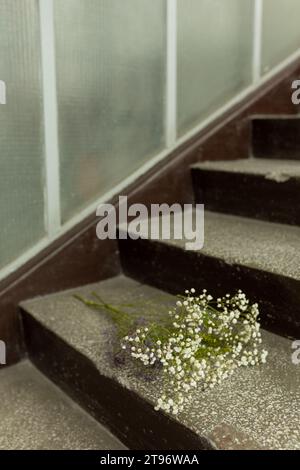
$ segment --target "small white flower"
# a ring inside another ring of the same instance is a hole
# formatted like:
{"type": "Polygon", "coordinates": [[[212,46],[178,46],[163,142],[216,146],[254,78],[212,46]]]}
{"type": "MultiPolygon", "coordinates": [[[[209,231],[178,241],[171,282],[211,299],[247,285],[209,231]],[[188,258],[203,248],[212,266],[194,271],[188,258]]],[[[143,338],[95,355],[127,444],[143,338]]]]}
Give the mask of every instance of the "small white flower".
{"type": "Polygon", "coordinates": [[[199,386],[205,389],[214,387],[233,374],[237,367],[255,366],[260,363],[265,364],[268,353],[259,346],[262,342],[258,319],[259,311],[257,304],[251,305],[242,290],[232,297],[227,293],[224,298],[217,298],[217,308],[212,302],[214,298],[205,291],[198,297],[194,297],[195,289],[191,287],[190,291],[186,290],[187,299],[183,301],[178,300],[175,307],[169,311],[171,320],[170,325],[170,334],[165,338],[156,337],[151,348],[145,343],[146,337],[151,339],[152,328],[140,328],[131,336],[126,336],[121,343],[121,348],[125,351],[127,342],[129,352],[134,359],[140,362],[146,367],[159,363],[162,367],[165,384],[163,388],[165,392],[158,398],[155,410],[161,409],[169,413],[178,414],[191,399],[191,390],[199,386]],[[207,347],[207,335],[210,336],[211,345],[207,347]],[[224,353],[224,342],[228,348],[224,353]],[[139,344],[137,349],[132,344],[139,344]],[[181,307],[181,312],[175,309],[181,307]]]}

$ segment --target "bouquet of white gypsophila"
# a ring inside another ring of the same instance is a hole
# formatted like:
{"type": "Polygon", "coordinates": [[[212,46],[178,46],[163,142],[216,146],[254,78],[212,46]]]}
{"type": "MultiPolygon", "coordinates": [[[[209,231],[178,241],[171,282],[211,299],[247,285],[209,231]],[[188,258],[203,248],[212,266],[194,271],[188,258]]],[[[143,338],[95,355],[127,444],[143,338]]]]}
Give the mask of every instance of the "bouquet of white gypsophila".
{"type": "Polygon", "coordinates": [[[99,304],[79,298],[91,307],[104,307],[117,323],[122,318],[127,322],[128,333],[120,339],[121,348],[135,361],[139,362],[145,368],[152,368],[159,371],[163,378],[163,391],[156,404],[156,410],[160,409],[175,415],[182,411],[192,398],[192,392],[197,388],[212,388],[231,375],[240,366],[254,366],[266,362],[267,351],[261,348],[262,341],[258,319],[259,311],[257,304],[251,304],[242,291],[232,296],[228,294],[222,298],[216,300],[204,290],[198,297],[195,293],[195,289],[185,291],[185,296],[179,296],[176,304],[169,312],[169,318],[164,321],[156,320],[135,328],[129,327],[129,318],[127,314],[121,317],[118,311],[98,298],[99,304]]]}

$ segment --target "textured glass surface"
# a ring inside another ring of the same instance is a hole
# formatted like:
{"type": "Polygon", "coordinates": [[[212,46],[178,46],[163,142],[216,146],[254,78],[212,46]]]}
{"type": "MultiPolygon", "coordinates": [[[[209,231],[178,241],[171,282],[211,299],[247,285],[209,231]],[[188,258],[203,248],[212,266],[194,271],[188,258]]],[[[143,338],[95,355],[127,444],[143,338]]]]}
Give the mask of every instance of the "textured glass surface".
{"type": "Polygon", "coordinates": [[[1,221],[0,238],[0,268],[11,261],[36,242],[44,234],[44,209],[42,175],[43,157],[43,126],[41,88],[39,32],[38,5],[36,0],[0,0],[0,79],[6,82],[7,96],[7,105],[0,105],[0,217],[1,221]]]}
{"type": "Polygon", "coordinates": [[[67,219],[81,208],[118,183],[160,150],[164,145],[165,47],[166,1],[160,0],[55,0],[55,17],[58,99],[59,134],[61,167],[61,188],[63,221],[67,219]]]}
{"type": "Polygon", "coordinates": [[[262,49],[262,60],[263,74],[282,61],[295,51],[300,48],[300,0],[263,0],[263,26],[262,49]]]}
{"type": "Polygon", "coordinates": [[[252,42],[253,18],[253,0],[178,0],[178,132],[182,134],[197,124],[210,113],[219,108],[228,100],[251,82],[252,42]]]}

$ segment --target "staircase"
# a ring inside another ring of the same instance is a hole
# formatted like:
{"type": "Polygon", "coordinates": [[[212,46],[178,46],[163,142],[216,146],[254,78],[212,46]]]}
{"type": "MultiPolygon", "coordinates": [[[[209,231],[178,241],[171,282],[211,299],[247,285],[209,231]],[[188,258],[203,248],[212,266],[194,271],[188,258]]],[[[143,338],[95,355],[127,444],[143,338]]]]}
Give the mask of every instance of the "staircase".
{"type": "Polygon", "coordinates": [[[106,429],[83,410],[34,367],[27,359],[16,365],[5,369],[0,372],[0,391],[1,399],[0,422],[0,449],[11,450],[122,450],[127,448],[106,429]]]}
{"type": "Polygon", "coordinates": [[[39,369],[102,425],[108,428],[123,444],[132,449],[300,449],[300,367],[292,363],[292,338],[300,338],[300,171],[299,120],[294,118],[256,117],[252,122],[252,144],[248,159],[197,163],[190,167],[196,202],[205,203],[205,247],[199,252],[185,251],[185,241],[171,240],[130,239],[118,241],[123,274],[92,285],[23,302],[21,306],[25,336],[30,360],[39,369]],[[125,304],[143,301],[139,316],[165,315],[170,304],[174,304],[174,295],[192,287],[201,290],[205,288],[217,296],[242,288],[250,299],[260,304],[264,343],[269,352],[267,364],[259,367],[239,369],[233,376],[211,391],[194,393],[192,404],[185,412],[175,418],[154,410],[153,405],[160,390],[160,381],[148,381],[134,370],[129,363],[114,357],[115,329],[104,313],[91,310],[73,297],[79,293],[87,297],[94,291],[111,304],[125,304]]]}

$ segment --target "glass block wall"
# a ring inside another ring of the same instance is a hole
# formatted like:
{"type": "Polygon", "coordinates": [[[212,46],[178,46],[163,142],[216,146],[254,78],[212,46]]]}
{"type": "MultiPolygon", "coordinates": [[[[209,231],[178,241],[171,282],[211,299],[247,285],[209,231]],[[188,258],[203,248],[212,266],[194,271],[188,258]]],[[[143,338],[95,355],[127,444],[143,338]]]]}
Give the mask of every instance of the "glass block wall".
{"type": "Polygon", "coordinates": [[[44,221],[43,169],[44,165],[42,97],[38,6],[36,0],[0,0],[0,79],[6,83],[6,105],[0,105],[0,218],[1,222],[0,237],[0,268],[11,262],[42,238],[45,232],[44,221]]]}
{"type": "Polygon", "coordinates": [[[178,0],[178,31],[177,42],[178,46],[177,93],[178,133],[182,135],[201,120],[221,106],[233,96],[250,84],[251,80],[253,15],[254,4],[253,0],[178,0]]]}
{"type": "Polygon", "coordinates": [[[265,73],[282,61],[288,56],[299,49],[300,41],[300,0],[263,0],[263,25],[262,30],[263,34],[262,49],[262,72],[265,73]]]}
{"type": "Polygon", "coordinates": [[[165,144],[165,134],[166,42],[166,2],[161,0],[102,0],[55,0],[55,19],[58,105],[58,125],[61,162],[60,169],[61,185],[62,219],[66,220],[80,209],[127,176],[144,162],[161,151],[165,144]]]}
{"type": "Polygon", "coordinates": [[[6,104],[0,104],[0,278],[4,276],[83,218],[87,211],[93,212],[100,198],[104,201],[117,185],[126,185],[129,177],[144,166],[162,157],[211,119],[214,113],[220,112],[243,93],[252,91],[268,74],[298,51],[300,57],[300,0],[0,0],[0,82],[6,85],[6,104]]]}

